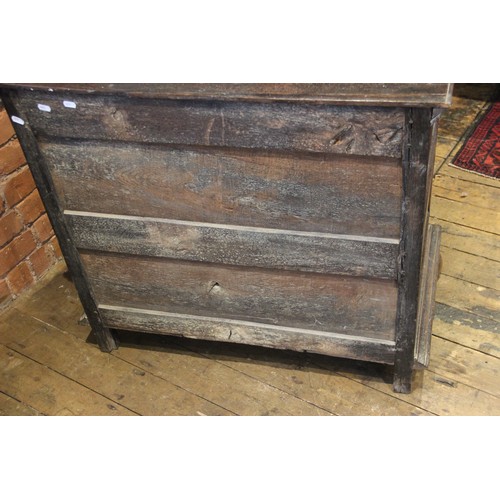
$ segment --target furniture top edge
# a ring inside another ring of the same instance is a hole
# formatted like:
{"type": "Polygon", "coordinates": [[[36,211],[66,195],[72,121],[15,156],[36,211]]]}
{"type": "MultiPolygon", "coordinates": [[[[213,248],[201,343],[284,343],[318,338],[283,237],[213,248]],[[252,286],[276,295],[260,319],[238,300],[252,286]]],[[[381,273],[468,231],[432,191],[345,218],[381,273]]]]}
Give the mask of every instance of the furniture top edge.
{"type": "Polygon", "coordinates": [[[355,84],[339,83],[240,83],[233,84],[223,83],[144,83],[4,83],[0,87],[14,89],[87,94],[120,95],[143,98],[236,101],[265,102],[285,102],[321,104],[373,106],[434,107],[448,107],[451,103],[453,84],[411,83],[360,83],[355,84]]]}

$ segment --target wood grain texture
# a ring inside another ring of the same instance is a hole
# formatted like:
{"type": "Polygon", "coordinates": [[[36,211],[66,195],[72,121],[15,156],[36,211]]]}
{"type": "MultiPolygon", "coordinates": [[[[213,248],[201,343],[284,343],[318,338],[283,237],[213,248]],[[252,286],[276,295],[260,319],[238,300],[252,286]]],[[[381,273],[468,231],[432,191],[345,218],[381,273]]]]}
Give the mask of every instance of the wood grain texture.
{"type": "Polygon", "coordinates": [[[23,402],[40,413],[54,415],[133,415],[133,412],[78,383],[23,355],[10,348],[0,345],[0,370],[2,374],[0,378],[0,390],[14,398],[23,402]]]}
{"type": "Polygon", "coordinates": [[[414,360],[414,352],[416,336],[419,286],[422,249],[424,237],[424,226],[427,212],[428,184],[427,170],[430,162],[430,148],[432,140],[431,124],[432,116],[432,109],[412,109],[408,111],[406,135],[407,145],[403,150],[403,204],[401,228],[401,238],[399,262],[400,268],[396,328],[396,351],[393,388],[396,392],[409,393],[411,388],[414,360]]]}
{"type": "MultiPolygon", "coordinates": [[[[484,391],[500,399],[500,385],[498,382],[500,377],[500,359],[457,344],[441,338],[435,338],[434,341],[436,345],[429,366],[429,368],[436,373],[473,387],[479,387],[484,391]]],[[[500,416],[500,400],[498,406],[500,416]]]]}
{"type": "MultiPolygon", "coordinates": [[[[426,411],[397,399],[393,394],[383,394],[379,391],[374,391],[359,381],[350,373],[351,379],[339,373],[339,366],[348,365],[353,367],[354,363],[337,358],[327,358],[314,354],[310,355],[292,351],[278,351],[251,346],[225,343],[222,347],[219,343],[171,337],[160,337],[164,343],[180,345],[208,357],[213,362],[221,364],[239,375],[244,375],[267,384],[282,391],[343,416],[376,415],[432,415],[426,411]],[[317,360],[324,361],[324,367],[318,367],[317,360]]],[[[371,368],[377,367],[384,371],[386,367],[370,364],[371,368]]]]}
{"type": "Polygon", "coordinates": [[[436,294],[436,301],[447,305],[484,318],[500,325],[500,291],[466,282],[466,281],[445,275],[441,275],[439,285],[436,294]]]}
{"type": "Polygon", "coordinates": [[[464,204],[463,210],[470,209],[468,206],[479,207],[488,209],[492,209],[500,204],[500,183],[497,183],[497,187],[473,183],[457,178],[442,174],[438,174],[434,177],[433,186],[433,193],[441,198],[446,198],[450,200],[457,201],[464,204]]]}
{"type": "Polygon", "coordinates": [[[303,231],[312,231],[394,238],[399,238],[401,203],[401,161],[395,158],[296,154],[230,150],[208,148],[200,151],[190,151],[152,146],[113,143],[75,142],[47,143],[41,142],[40,148],[50,169],[57,191],[65,209],[238,225],[255,226],[303,231]]]}
{"type": "Polygon", "coordinates": [[[419,299],[417,321],[417,333],[415,345],[415,360],[421,367],[427,367],[429,363],[430,350],[436,290],[439,271],[440,245],[440,227],[435,225],[429,225],[423,258],[422,276],[419,293],[419,299]]]}
{"type": "Polygon", "coordinates": [[[442,273],[476,285],[482,286],[493,289],[500,290],[500,262],[491,259],[473,255],[450,248],[443,247],[441,252],[442,262],[442,273]]]}
{"type": "MultiPolygon", "coordinates": [[[[463,416],[482,415],[500,415],[500,399],[480,389],[471,386],[466,383],[462,383],[442,374],[438,374],[429,369],[418,371],[415,376],[412,393],[407,394],[399,393],[395,394],[386,381],[375,372],[372,367],[358,364],[355,377],[368,387],[386,394],[389,394],[401,400],[437,415],[459,415],[463,416]]],[[[349,365],[345,364],[345,369],[339,372],[348,377],[353,377],[352,370],[349,370],[349,365]]],[[[437,341],[432,348],[441,347],[437,341]]]]}
{"type": "Polygon", "coordinates": [[[194,314],[315,330],[337,332],[393,340],[397,289],[394,281],[251,268],[247,268],[114,254],[83,252],[82,256],[91,284],[99,303],[165,311],[180,314],[194,314]]]}
{"type": "MultiPolygon", "coordinates": [[[[320,405],[303,398],[296,397],[267,383],[255,379],[211,359],[181,345],[178,338],[159,335],[136,334],[119,330],[120,348],[114,355],[152,374],[233,412],[238,415],[255,416],[311,416],[336,415],[334,405],[320,405]]],[[[195,341],[198,345],[203,342],[195,341]]]]}
{"type": "MultiPolygon", "coordinates": [[[[442,226],[441,245],[458,251],[476,256],[484,257],[492,261],[500,262],[500,238],[493,234],[452,223],[441,218],[431,217],[430,222],[442,226]]],[[[444,218],[448,215],[442,211],[439,215],[444,218]]]]}
{"type": "Polygon", "coordinates": [[[476,229],[498,235],[500,235],[500,215],[497,210],[479,207],[473,207],[467,211],[460,202],[436,196],[432,199],[431,214],[435,217],[447,220],[456,224],[464,226],[469,228],[476,229]]]}
{"type": "MultiPolygon", "coordinates": [[[[73,244],[67,227],[64,221],[59,203],[49,171],[40,153],[36,137],[26,120],[24,125],[13,123],[17,135],[21,144],[34,180],[66,262],[78,291],[83,306],[93,330],[98,338],[101,350],[109,352],[117,347],[111,332],[104,326],[98,312],[92,290],[88,286],[88,282],[77,251],[73,244]]],[[[22,118],[23,114],[19,110],[14,103],[16,96],[9,91],[3,90],[0,95],[7,111],[10,116],[14,115],[22,118]]]]}
{"type": "Polygon", "coordinates": [[[358,108],[351,106],[338,107],[276,103],[267,104],[206,101],[180,101],[149,99],[136,99],[117,96],[85,95],[78,97],[75,109],[64,107],[60,96],[50,93],[20,91],[16,99],[16,104],[27,121],[39,137],[104,140],[154,144],[165,144],[189,146],[204,146],[329,153],[400,157],[405,112],[399,108],[366,107],[361,116],[358,108]],[[50,106],[52,111],[48,113],[41,111],[37,107],[39,103],[50,106]]]}
{"type": "Polygon", "coordinates": [[[59,92],[89,94],[116,94],[134,97],[150,97],[176,99],[202,99],[271,102],[277,101],[308,102],[331,104],[348,104],[352,103],[365,105],[404,106],[448,106],[451,102],[453,85],[440,83],[353,83],[242,83],[232,84],[222,83],[140,84],[78,83],[66,84],[56,83],[36,84],[10,84],[11,87],[59,92]]]}
{"type": "Polygon", "coordinates": [[[231,412],[168,381],[155,376],[125,361],[100,351],[93,345],[76,338],[72,335],[13,310],[6,319],[6,323],[9,327],[8,331],[0,337],[1,341],[24,357],[28,357],[59,376],[63,380],[58,391],[68,390],[67,398],[71,400],[71,388],[67,388],[70,382],[78,380],[77,386],[102,399],[115,408],[125,410],[130,414],[159,415],[196,415],[197,410],[206,415],[231,415],[231,412]]]}
{"type": "Polygon", "coordinates": [[[139,217],[130,217],[83,212],[65,211],[67,223],[72,232],[75,245],[81,249],[111,252],[241,266],[252,266],[275,269],[306,271],[310,272],[395,279],[399,240],[355,237],[317,233],[282,231],[270,229],[208,224],[139,217]]]}
{"type": "Polygon", "coordinates": [[[460,148],[462,144],[458,143],[455,147],[450,155],[439,170],[439,173],[444,175],[474,183],[475,184],[488,186],[498,188],[498,179],[487,176],[478,175],[477,173],[464,170],[449,165],[453,158],[460,148]]]}
{"type": "Polygon", "coordinates": [[[438,313],[433,323],[433,335],[481,352],[500,359],[500,341],[499,336],[500,328],[500,324],[490,325],[482,318],[448,306],[438,304],[436,308],[438,313]]]}
{"type": "Polygon", "coordinates": [[[122,329],[181,336],[192,338],[249,344],[280,349],[289,349],[297,351],[311,352],[391,364],[394,358],[394,342],[387,340],[359,337],[293,328],[277,327],[255,323],[199,316],[186,315],[102,304],[99,308],[108,325],[118,329],[122,329]]]}
{"type": "Polygon", "coordinates": [[[39,412],[4,393],[0,391],[0,416],[37,416],[41,415],[39,412]]]}

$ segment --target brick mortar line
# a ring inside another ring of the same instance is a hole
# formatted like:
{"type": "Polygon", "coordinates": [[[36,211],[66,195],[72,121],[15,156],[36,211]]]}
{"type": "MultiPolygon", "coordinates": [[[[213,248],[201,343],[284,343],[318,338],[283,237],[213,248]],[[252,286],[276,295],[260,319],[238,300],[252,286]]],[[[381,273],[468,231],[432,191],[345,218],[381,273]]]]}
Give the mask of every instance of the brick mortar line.
{"type": "MultiPolygon", "coordinates": [[[[29,167],[27,162],[26,162],[21,165],[17,167],[16,168],[16,169],[8,173],[0,173],[0,181],[4,180],[16,173],[25,167],[29,167]]],[[[1,150],[0,152],[1,154],[1,150]]]]}
{"type": "MultiPolygon", "coordinates": [[[[23,226],[21,230],[17,233],[10,239],[5,242],[4,244],[0,245],[0,250],[3,249],[15,239],[23,233],[28,230],[32,230],[34,224],[40,220],[46,213],[45,211],[39,215],[33,222],[26,224],[23,221],[23,226]]],[[[37,249],[39,244],[41,246],[49,242],[53,235],[54,235],[52,230],[52,235],[47,239],[41,242],[38,238],[39,235],[33,234],[34,238],[37,243],[37,249]]],[[[22,217],[18,212],[14,210],[15,206],[7,210],[0,218],[0,222],[6,215],[8,215],[13,212],[17,214],[18,217],[22,217]]]]}
{"type": "Polygon", "coordinates": [[[8,143],[13,141],[17,139],[17,135],[15,134],[13,134],[8,140],[3,143],[0,144],[0,148],[2,148],[8,144],[8,143]]]}

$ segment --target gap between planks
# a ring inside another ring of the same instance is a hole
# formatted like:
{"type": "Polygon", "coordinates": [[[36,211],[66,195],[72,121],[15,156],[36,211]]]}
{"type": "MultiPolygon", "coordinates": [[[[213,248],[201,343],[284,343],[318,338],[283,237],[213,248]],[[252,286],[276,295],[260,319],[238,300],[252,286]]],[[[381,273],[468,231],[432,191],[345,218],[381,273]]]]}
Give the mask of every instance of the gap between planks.
{"type": "MultiPolygon", "coordinates": [[[[111,404],[116,405],[125,409],[136,415],[141,415],[135,411],[123,404],[108,397],[85,384],[71,377],[66,374],[61,372],[47,364],[43,363],[21,351],[15,348],[12,343],[6,344],[4,342],[0,342],[5,348],[14,352],[18,355],[31,361],[73,382],[83,387],[93,393],[105,399],[111,403],[111,404]]],[[[32,317],[37,321],[37,318],[32,317]]]]}
{"type": "MultiPolygon", "coordinates": [[[[175,386],[180,390],[184,391],[208,402],[209,403],[220,407],[229,413],[237,416],[237,412],[225,407],[219,403],[213,401],[199,393],[191,390],[182,385],[174,382],[165,377],[160,376],[146,367],[132,362],[118,350],[119,351],[113,352],[108,354],[125,363],[148,373],[153,377],[160,379],[175,386]]],[[[306,406],[311,406],[315,407],[326,414],[335,415],[335,413],[330,409],[324,408],[297,397],[284,391],[279,391],[293,399],[299,400],[306,406]]],[[[56,326],[39,319],[31,315],[30,316],[35,320],[43,324],[56,329],[64,334],[74,336],[70,333],[56,326]]],[[[84,340],[78,339],[80,342],[84,343],[84,340]]],[[[60,374],[69,378],[71,378],[62,373],[60,374]]],[[[75,380],[78,383],[82,384],[75,380]]]]}

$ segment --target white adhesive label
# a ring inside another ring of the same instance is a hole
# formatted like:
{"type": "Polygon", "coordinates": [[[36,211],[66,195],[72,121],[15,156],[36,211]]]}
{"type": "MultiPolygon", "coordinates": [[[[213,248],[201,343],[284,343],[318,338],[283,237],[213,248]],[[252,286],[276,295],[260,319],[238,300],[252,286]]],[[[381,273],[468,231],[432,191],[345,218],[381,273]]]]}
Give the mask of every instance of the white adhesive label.
{"type": "Polygon", "coordinates": [[[67,108],[71,108],[75,109],[76,107],[76,103],[72,101],[63,101],[63,105],[67,108]]]}
{"type": "Polygon", "coordinates": [[[51,112],[51,107],[47,105],[38,103],[38,109],[45,112],[51,112]]]}
{"type": "Polygon", "coordinates": [[[13,122],[17,123],[21,125],[24,125],[24,120],[16,116],[12,116],[11,118],[13,122]]]}

